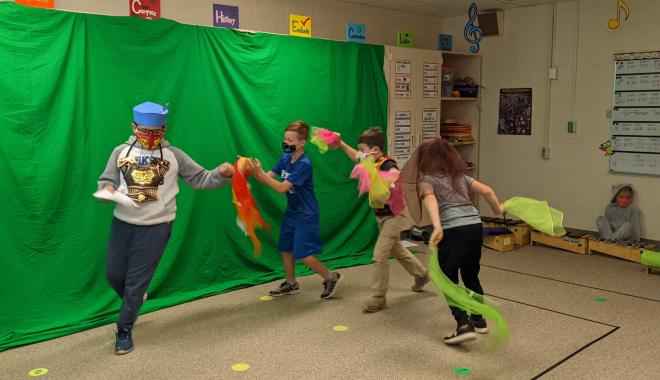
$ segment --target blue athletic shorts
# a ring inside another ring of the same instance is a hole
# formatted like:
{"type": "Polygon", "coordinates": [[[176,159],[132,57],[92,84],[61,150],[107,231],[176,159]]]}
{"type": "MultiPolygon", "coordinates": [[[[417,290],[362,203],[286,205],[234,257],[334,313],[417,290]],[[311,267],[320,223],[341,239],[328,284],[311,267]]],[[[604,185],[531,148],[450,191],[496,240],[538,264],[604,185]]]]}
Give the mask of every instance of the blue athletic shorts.
{"type": "Polygon", "coordinates": [[[278,249],[282,252],[292,252],[295,259],[302,259],[306,257],[320,253],[322,249],[318,222],[305,222],[293,220],[286,216],[281,227],[278,249]]]}

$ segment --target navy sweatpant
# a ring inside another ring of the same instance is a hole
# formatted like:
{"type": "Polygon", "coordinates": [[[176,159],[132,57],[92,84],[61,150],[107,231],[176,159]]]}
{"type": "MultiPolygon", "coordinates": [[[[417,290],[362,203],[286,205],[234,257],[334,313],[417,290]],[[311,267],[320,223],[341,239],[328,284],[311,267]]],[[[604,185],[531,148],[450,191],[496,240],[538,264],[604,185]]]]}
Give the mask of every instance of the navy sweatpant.
{"type": "Polygon", "coordinates": [[[118,328],[132,328],[137,318],[139,310],[143,303],[143,297],[153,276],[170,237],[172,226],[172,222],[149,226],[140,226],[127,223],[115,218],[112,222],[108,251],[106,270],[107,279],[122,301],[119,319],[117,323],[118,328]]]}

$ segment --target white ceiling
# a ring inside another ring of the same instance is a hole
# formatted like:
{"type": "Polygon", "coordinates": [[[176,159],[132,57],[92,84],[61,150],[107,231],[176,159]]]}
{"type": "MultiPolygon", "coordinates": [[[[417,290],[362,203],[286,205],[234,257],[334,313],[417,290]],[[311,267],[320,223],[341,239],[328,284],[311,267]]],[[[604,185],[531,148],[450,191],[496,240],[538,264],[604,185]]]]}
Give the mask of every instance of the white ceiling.
{"type": "Polygon", "coordinates": [[[492,9],[501,9],[530,6],[561,1],[566,0],[343,0],[341,1],[369,6],[396,10],[439,17],[449,17],[461,15],[467,15],[468,9],[472,2],[476,2],[479,10],[480,11],[492,9]]]}

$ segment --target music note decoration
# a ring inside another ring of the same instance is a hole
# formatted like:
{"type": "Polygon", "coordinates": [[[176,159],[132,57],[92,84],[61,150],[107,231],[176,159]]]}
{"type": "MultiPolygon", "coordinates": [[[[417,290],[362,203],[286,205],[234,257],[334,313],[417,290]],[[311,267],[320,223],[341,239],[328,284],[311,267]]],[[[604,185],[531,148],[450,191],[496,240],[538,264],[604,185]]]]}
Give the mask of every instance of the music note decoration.
{"type": "Polygon", "coordinates": [[[630,13],[630,7],[626,4],[624,0],[617,0],[617,17],[612,19],[608,19],[608,28],[613,30],[619,28],[620,24],[620,19],[621,11],[623,8],[623,10],[625,14],[624,21],[627,21],[629,17],[630,13]]]}
{"type": "Polygon", "coordinates": [[[477,18],[478,12],[477,4],[473,2],[470,6],[468,12],[469,19],[465,27],[464,31],[464,35],[467,42],[471,44],[469,50],[473,53],[478,53],[480,48],[480,43],[483,37],[483,33],[480,27],[474,24],[477,18]]]}

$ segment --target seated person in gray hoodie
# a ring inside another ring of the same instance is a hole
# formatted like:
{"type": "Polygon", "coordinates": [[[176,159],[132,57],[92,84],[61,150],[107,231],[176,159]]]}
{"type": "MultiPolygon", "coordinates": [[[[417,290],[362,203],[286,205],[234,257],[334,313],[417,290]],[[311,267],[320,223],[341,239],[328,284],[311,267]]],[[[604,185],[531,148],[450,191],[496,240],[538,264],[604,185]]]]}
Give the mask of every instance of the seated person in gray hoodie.
{"type": "Polygon", "coordinates": [[[639,209],[632,204],[634,193],[631,185],[627,184],[613,185],[613,197],[610,202],[605,211],[605,216],[598,217],[596,221],[599,233],[601,239],[616,241],[631,241],[638,242],[640,239],[640,222],[639,209]]]}
{"type": "Polygon", "coordinates": [[[119,191],[133,200],[139,207],[131,207],[118,203],[115,206],[108,247],[106,274],[107,279],[122,301],[116,335],[115,354],[125,354],[133,350],[131,331],[144,300],[145,293],[168,242],[176,214],[176,196],[179,191],[178,176],[195,189],[216,188],[229,182],[234,170],[230,164],[224,163],[216,169],[207,170],[198,164],[182,151],[172,146],[163,138],[166,130],[167,107],[149,102],[134,106],[133,136],[113,150],[106,167],[98,182],[99,189],[105,189],[110,192],[119,191]]]}

